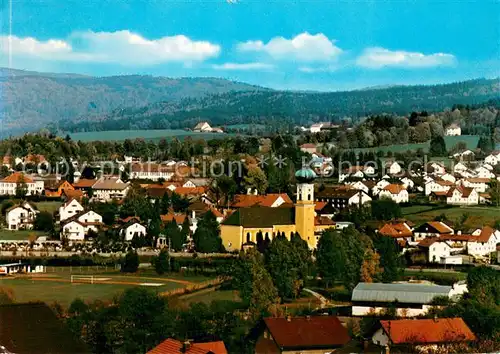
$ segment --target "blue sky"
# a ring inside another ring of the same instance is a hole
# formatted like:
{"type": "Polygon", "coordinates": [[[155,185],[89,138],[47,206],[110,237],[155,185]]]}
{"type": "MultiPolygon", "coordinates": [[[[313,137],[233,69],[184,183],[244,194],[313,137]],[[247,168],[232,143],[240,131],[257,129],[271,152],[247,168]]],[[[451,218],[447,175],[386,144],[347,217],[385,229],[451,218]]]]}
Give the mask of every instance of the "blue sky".
{"type": "Polygon", "coordinates": [[[101,76],[124,74],[150,74],[160,76],[216,76],[276,88],[308,90],[344,90],[379,85],[441,83],[480,77],[498,77],[500,65],[500,2],[491,0],[462,1],[456,0],[399,0],[345,1],[325,0],[294,1],[286,0],[239,0],[234,5],[222,0],[13,0],[11,27],[9,23],[9,0],[0,0],[2,4],[0,28],[0,65],[21,69],[57,72],[71,72],[101,76]]]}

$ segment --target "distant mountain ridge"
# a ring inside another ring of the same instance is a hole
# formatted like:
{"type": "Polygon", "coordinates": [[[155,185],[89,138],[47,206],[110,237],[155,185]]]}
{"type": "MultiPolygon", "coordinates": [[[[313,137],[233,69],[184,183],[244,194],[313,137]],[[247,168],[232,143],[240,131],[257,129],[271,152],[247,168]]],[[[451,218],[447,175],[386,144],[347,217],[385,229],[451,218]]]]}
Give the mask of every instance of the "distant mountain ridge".
{"type": "Polygon", "coordinates": [[[361,90],[338,92],[314,92],[277,90],[218,78],[171,78],[136,75],[103,77],[97,77],[74,74],[43,73],[0,68],[2,115],[1,127],[4,134],[38,130],[45,127],[61,131],[86,131],[126,129],[166,129],[190,127],[199,120],[207,120],[215,125],[259,123],[266,123],[274,119],[286,122],[307,124],[312,121],[337,119],[346,116],[357,116],[375,113],[407,113],[414,110],[441,110],[456,104],[476,104],[498,97],[500,90],[499,79],[482,79],[432,86],[400,86],[368,88],[361,90]]]}
{"type": "Polygon", "coordinates": [[[133,75],[125,76],[95,77],[82,75],[45,73],[0,68],[1,99],[3,106],[3,130],[28,131],[40,128],[60,120],[78,120],[82,118],[87,119],[97,115],[107,114],[120,107],[139,107],[158,102],[176,102],[188,97],[197,98],[210,94],[226,93],[232,91],[242,91],[269,90],[265,88],[218,78],[173,78],[133,75]]]}
{"type": "Polygon", "coordinates": [[[139,129],[168,129],[191,128],[203,119],[214,125],[250,124],[269,124],[273,122],[307,125],[316,121],[335,121],[347,116],[354,117],[385,113],[408,114],[413,111],[441,111],[457,104],[478,104],[497,98],[500,91],[500,80],[479,79],[462,82],[430,86],[400,86],[341,92],[319,93],[267,90],[228,92],[221,94],[204,96],[200,98],[189,98],[174,102],[161,102],[138,108],[129,107],[79,122],[65,121],[59,124],[60,129],[73,132],[82,131],[122,130],[139,129]]]}

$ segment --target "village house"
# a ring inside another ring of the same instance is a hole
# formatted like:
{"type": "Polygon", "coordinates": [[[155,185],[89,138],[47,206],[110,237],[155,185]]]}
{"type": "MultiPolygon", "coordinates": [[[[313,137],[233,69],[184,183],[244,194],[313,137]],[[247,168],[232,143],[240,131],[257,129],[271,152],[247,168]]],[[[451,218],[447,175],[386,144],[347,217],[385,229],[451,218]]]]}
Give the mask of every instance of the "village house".
{"type": "Polygon", "coordinates": [[[446,168],[443,163],[436,161],[432,161],[428,163],[427,163],[425,167],[425,173],[433,175],[441,175],[445,173],[446,173],[446,168]]]}
{"type": "Polygon", "coordinates": [[[414,236],[414,241],[419,241],[425,238],[430,237],[437,237],[443,235],[454,235],[454,230],[450,227],[444,223],[439,221],[430,221],[432,222],[427,222],[421,225],[413,230],[414,236]]]}
{"type": "Polygon", "coordinates": [[[415,185],[415,183],[412,178],[407,177],[405,177],[401,179],[401,182],[405,189],[413,189],[415,185]]]}
{"type": "Polygon", "coordinates": [[[255,347],[255,354],[288,353],[317,354],[329,353],[333,352],[349,343],[351,339],[347,330],[342,324],[338,318],[334,316],[305,316],[307,317],[264,318],[264,330],[257,340],[255,347]]]}
{"type": "Polygon", "coordinates": [[[453,167],[453,172],[457,173],[461,173],[468,170],[469,168],[462,162],[457,162],[453,167]]]}
{"type": "Polygon", "coordinates": [[[348,183],[352,188],[357,190],[361,190],[367,194],[369,194],[371,193],[371,189],[374,188],[376,183],[373,181],[354,181],[356,182],[352,182],[348,183]]]}
{"type": "Polygon", "coordinates": [[[469,150],[463,150],[465,151],[458,152],[454,154],[453,153],[453,157],[458,158],[469,161],[472,160],[474,160],[475,156],[475,154],[473,151],[469,150]]]}
{"type": "Polygon", "coordinates": [[[398,162],[394,161],[389,161],[384,164],[384,171],[390,175],[397,175],[401,173],[403,169],[402,168],[402,167],[398,162]]]}
{"type": "Polygon", "coordinates": [[[455,264],[462,264],[462,260],[461,256],[455,257],[451,257],[452,249],[453,249],[449,241],[436,237],[430,237],[422,240],[418,243],[418,247],[425,253],[427,263],[455,264]]]}
{"type": "Polygon", "coordinates": [[[96,183],[92,185],[93,196],[92,199],[102,202],[107,202],[116,199],[120,200],[124,198],[129,190],[130,184],[129,182],[125,183],[118,177],[101,177],[96,183]]]}
{"type": "Polygon", "coordinates": [[[481,229],[478,229],[473,232],[469,242],[467,246],[467,250],[468,254],[476,256],[488,256],[492,253],[496,251],[497,245],[500,241],[500,231],[488,226],[486,226],[481,229]]]}
{"type": "Polygon", "coordinates": [[[382,190],[378,194],[380,198],[387,198],[391,199],[396,203],[408,203],[409,199],[409,195],[408,192],[404,186],[399,184],[389,184],[382,190]]]}
{"type": "Polygon", "coordinates": [[[481,178],[490,179],[496,178],[495,174],[487,168],[484,166],[479,166],[479,167],[475,169],[475,177],[481,178]]]}
{"type": "Polygon", "coordinates": [[[465,343],[477,340],[475,335],[461,318],[437,318],[433,319],[407,319],[385,320],[380,320],[380,328],[374,334],[372,338],[373,343],[386,348],[390,347],[396,350],[399,346],[403,350],[408,350],[408,346],[415,348],[418,347],[418,351],[422,353],[443,352],[447,345],[458,343],[465,343]]]}
{"type": "Polygon", "coordinates": [[[433,179],[425,184],[424,189],[427,196],[434,192],[435,195],[439,195],[439,193],[443,194],[443,195],[449,191],[451,187],[455,186],[455,183],[450,181],[439,179],[433,179]]]}
{"type": "Polygon", "coordinates": [[[343,182],[345,179],[350,178],[354,178],[361,179],[365,177],[375,177],[376,173],[376,171],[374,167],[370,165],[366,166],[362,166],[356,165],[358,166],[351,166],[342,170],[342,171],[339,175],[339,182],[343,182]]]}
{"type": "Polygon", "coordinates": [[[377,196],[380,192],[382,190],[391,183],[386,179],[381,179],[381,180],[376,183],[376,184],[372,189],[372,194],[373,196],[377,196]]]}
{"type": "Polygon", "coordinates": [[[25,201],[24,203],[17,205],[11,207],[6,210],[6,222],[8,230],[32,229],[36,216],[39,212],[36,207],[31,204],[25,201]]]}
{"type": "Polygon", "coordinates": [[[200,122],[194,127],[193,131],[196,132],[211,132],[212,130],[212,128],[208,122],[204,121],[205,122],[200,122]]]}
{"type": "Polygon", "coordinates": [[[130,168],[130,179],[145,179],[154,181],[158,181],[159,179],[168,180],[172,179],[175,174],[175,166],[169,166],[161,164],[149,163],[133,163],[130,168]]]}
{"type": "Polygon", "coordinates": [[[64,191],[69,190],[74,190],[74,188],[68,181],[64,180],[53,180],[48,183],[46,181],[45,185],[44,194],[46,197],[53,198],[61,198],[62,195],[64,191]]]}
{"type": "Polygon", "coordinates": [[[139,223],[140,222],[133,221],[129,221],[131,222],[127,223],[121,227],[120,231],[120,235],[124,238],[125,241],[131,241],[135,235],[136,236],[141,237],[146,235],[146,227],[139,223]]]}
{"type": "Polygon", "coordinates": [[[362,190],[340,188],[330,187],[326,187],[325,189],[318,191],[316,197],[316,201],[320,201],[329,203],[333,207],[338,211],[340,211],[348,207],[355,206],[361,207],[367,203],[371,202],[372,198],[362,190]]]}
{"type": "Polygon", "coordinates": [[[76,215],[84,210],[83,206],[82,206],[78,200],[74,199],[70,199],[59,207],[59,221],[63,221],[75,216],[76,215]]]}
{"type": "Polygon", "coordinates": [[[102,216],[93,211],[83,211],[69,219],[67,219],[62,229],[61,235],[67,237],[71,241],[81,241],[85,240],[85,236],[92,230],[93,232],[97,233],[99,229],[102,224],[102,216]]]}
{"type": "Polygon", "coordinates": [[[423,284],[419,283],[358,283],[353,291],[351,300],[353,304],[352,311],[352,316],[368,316],[387,311],[387,308],[393,306],[397,300],[396,315],[402,317],[413,317],[425,314],[432,306],[432,300],[436,297],[446,297],[451,298],[459,295],[467,291],[466,286],[462,285],[447,286],[423,284]]]}
{"type": "Polygon", "coordinates": [[[390,237],[396,239],[400,244],[404,244],[411,241],[413,236],[412,226],[408,222],[404,221],[396,221],[384,224],[378,231],[379,234],[386,237],[390,237]]]}
{"type": "Polygon", "coordinates": [[[445,130],[445,135],[448,136],[460,136],[461,134],[461,127],[456,123],[451,123],[445,130]]]}
{"type": "Polygon", "coordinates": [[[492,166],[495,166],[500,163],[500,151],[495,151],[490,154],[484,159],[484,162],[492,166]]]}
{"type": "Polygon", "coordinates": [[[463,186],[474,189],[476,192],[480,193],[484,193],[488,190],[490,181],[490,179],[484,178],[479,178],[475,177],[477,178],[467,178],[462,180],[462,182],[463,186]]]}
{"type": "Polygon", "coordinates": [[[189,354],[227,354],[227,351],[223,341],[219,341],[198,343],[194,343],[188,340],[183,342],[170,338],[160,343],[158,346],[157,346],[146,353],[147,354],[176,354],[180,353],[189,354]]]}
{"type": "Polygon", "coordinates": [[[472,188],[466,187],[462,185],[458,185],[453,187],[448,191],[446,201],[447,204],[458,205],[475,205],[479,204],[479,195],[477,191],[472,188]]]}
{"type": "Polygon", "coordinates": [[[0,195],[16,195],[16,191],[19,189],[25,189],[27,196],[38,195],[42,195],[44,190],[44,181],[41,179],[37,179],[26,175],[21,172],[14,172],[14,173],[6,177],[0,181],[0,195]]]}

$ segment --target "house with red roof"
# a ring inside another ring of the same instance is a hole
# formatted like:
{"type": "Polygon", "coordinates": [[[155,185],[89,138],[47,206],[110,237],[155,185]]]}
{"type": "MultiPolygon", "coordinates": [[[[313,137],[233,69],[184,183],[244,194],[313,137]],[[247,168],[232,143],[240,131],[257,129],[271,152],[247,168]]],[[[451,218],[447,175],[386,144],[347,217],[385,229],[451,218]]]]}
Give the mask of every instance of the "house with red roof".
{"type": "Polygon", "coordinates": [[[478,256],[488,256],[492,253],[496,251],[497,244],[500,243],[500,231],[497,230],[489,226],[486,226],[481,229],[478,229],[473,232],[469,243],[467,247],[468,254],[478,256]]]}
{"type": "Polygon", "coordinates": [[[476,340],[476,336],[467,325],[462,318],[443,318],[439,319],[414,319],[384,320],[380,321],[380,327],[372,337],[372,342],[377,345],[384,347],[399,347],[406,348],[416,346],[423,352],[429,352],[441,347],[445,349],[447,345],[459,343],[464,343],[471,342],[476,340]]]}
{"type": "Polygon", "coordinates": [[[230,204],[231,208],[241,208],[258,206],[267,207],[282,207],[286,206],[293,207],[293,202],[290,198],[286,193],[272,193],[264,195],[244,194],[239,194],[234,196],[233,202],[230,204]]]}
{"type": "Polygon", "coordinates": [[[188,354],[227,354],[227,351],[223,341],[218,341],[209,342],[201,343],[192,343],[189,341],[185,341],[183,342],[170,338],[164,341],[157,346],[146,353],[147,354],[177,354],[181,353],[188,354]]]}
{"type": "Polygon", "coordinates": [[[450,235],[454,234],[454,230],[449,226],[443,222],[437,221],[430,221],[432,222],[427,222],[419,226],[413,230],[415,242],[421,240],[427,237],[436,237],[444,235],[450,235]]]}
{"type": "Polygon", "coordinates": [[[409,194],[406,188],[401,184],[397,184],[391,183],[382,189],[379,193],[379,197],[382,198],[388,198],[399,204],[400,203],[407,203],[409,200],[409,194]]]}
{"type": "Polygon", "coordinates": [[[466,187],[461,184],[453,187],[448,191],[446,201],[447,204],[458,205],[475,205],[479,204],[479,196],[478,192],[474,189],[470,187],[466,187]]]}
{"type": "Polygon", "coordinates": [[[42,195],[44,188],[44,181],[38,178],[34,178],[25,174],[21,172],[14,172],[14,173],[0,180],[0,195],[16,195],[16,191],[19,187],[24,185],[26,189],[26,195],[42,195]]]}
{"type": "Polygon", "coordinates": [[[334,316],[305,316],[307,317],[264,318],[264,330],[256,342],[255,350],[255,354],[281,353],[301,353],[306,354],[329,353],[348,344],[351,339],[347,330],[342,324],[338,318],[334,316]]]}
{"type": "Polygon", "coordinates": [[[390,222],[383,225],[378,231],[380,235],[393,238],[399,241],[411,241],[413,234],[412,227],[405,221],[393,221],[395,222],[390,222]]]}

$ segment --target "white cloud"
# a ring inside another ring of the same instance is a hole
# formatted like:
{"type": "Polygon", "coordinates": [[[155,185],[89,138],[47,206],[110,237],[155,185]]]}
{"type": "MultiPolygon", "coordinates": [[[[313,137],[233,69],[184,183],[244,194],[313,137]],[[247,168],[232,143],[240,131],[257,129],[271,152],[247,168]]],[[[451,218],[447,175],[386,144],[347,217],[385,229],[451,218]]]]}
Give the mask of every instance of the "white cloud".
{"type": "Polygon", "coordinates": [[[217,70],[232,70],[236,71],[239,70],[243,71],[258,70],[272,70],[274,67],[274,65],[266,63],[256,62],[252,62],[248,63],[232,63],[216,64],[211,67],[217,70]]]}
{"type": "Polygon", "coordinates": [[[237,49],[242,52],[249,52],[264,53],[275,59],[282,60],[315,61],[331,61],[335,59],[342,53],[342,49],[335,45],[335,41],[330,39],[322,33],[311,35],[307,31],[289,39],[282,37],[275,37],[265,44],[263,41],[249,41],[238,44],[237,49]]]}
{"type": "Polygon", "coordinates": [[[179,35],[150,40],[127,30],[112,32],[76,32],[72,34],[65,40],[53,39],[41,41],[31,37],[22,38],[15,36],[0,36],[0,53],[8,54],[10,49],[13,57],[21,57],[36,58],[59,61],[68,61],[77,62],[81,61],[103,63],[115,63],[133,66],[139,66],[157,64],[167,62],[187,62],[202,61],[219,55],[221,49],[219,45],[204,41],[195,41],[183,35],[179,35]]]}
{"type": "Polygon", "coordinates": [[[357,65],[363,67],[375,69],[392,66],[393,67],[401,67],[420,68],[440,66],[449,66],[456,63],[456,59],[454,55],[443,53],[425,54],[417,52],[397,51],[392,51],[384,48],[376,47],[365,49],[363,53],[357,59],[357,65]]]}
{"type": "Polygon", "coordinates": [[[328,65],[326,66],[320,66],[316,67],[310,66],[303,66],[298,68],[299,71],[306,73],[333,72],[337,70],[338,70],[338,66],[334,65],[328,65]]]}

